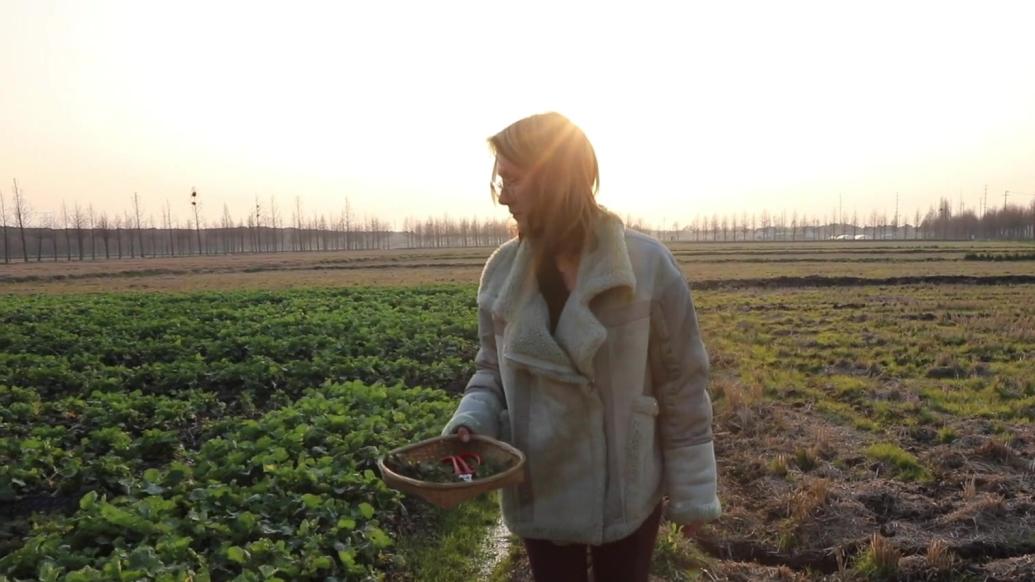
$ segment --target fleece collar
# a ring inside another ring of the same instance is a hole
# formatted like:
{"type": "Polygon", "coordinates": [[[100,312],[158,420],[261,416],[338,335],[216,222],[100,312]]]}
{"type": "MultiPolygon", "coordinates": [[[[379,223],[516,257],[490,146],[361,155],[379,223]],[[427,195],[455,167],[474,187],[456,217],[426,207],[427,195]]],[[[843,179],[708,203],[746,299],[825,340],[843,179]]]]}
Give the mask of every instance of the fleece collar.
{"type": "Polygon", "coordinates": [[[635,278],[625,240],[623,223],[616,215],[605,211],[597,222],[591,242],[583,252],[578,269],[576,285],[562,311],[554,336],[549,332],[549,312],[547,304],[539,289],[533,266],[533,251],[528,240],[518,243],[515,256],[492,309],[507,322],[504,334],[504,358],[562,382],[586,384],[594,380],[593,359],[607,336],[607,330],[590,309],[590,301],[599,294],[620,287],[628,288],[630,298],[635,291],[635,278]]]}

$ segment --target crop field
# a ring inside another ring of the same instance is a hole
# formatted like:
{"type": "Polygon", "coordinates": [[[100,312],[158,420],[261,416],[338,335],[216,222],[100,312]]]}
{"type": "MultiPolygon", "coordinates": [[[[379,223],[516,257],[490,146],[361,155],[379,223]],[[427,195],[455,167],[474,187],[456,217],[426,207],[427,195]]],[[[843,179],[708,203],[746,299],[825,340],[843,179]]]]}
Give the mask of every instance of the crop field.
{"type": "MultiPolygon", "coordinates": [[[[476,336],[475,290],[480,269],[491,248],[190,258],[0,266],[0,580],[450,580],[530,580],[521,545],[500,534],[491,498],[444,513],[383,487],[373,461],[392,447],[437,434],[473,370],[476,336]]],[[[882,243],[671,243],[689,278],[711,359],[716,443],[724,516],[687,543],[667,524],[659,536],[654,567],[655,580],[1022,579],[1035,576],[1035,264],[1031,243],[886,242],[882,243]]]]}
{"type": "MultiPolygon", "coordinates": [[[[461,249],[403,249],[383,251],[343,251],[139,259],[105,261],[18,263],[0,266],[0,292],[21,294],[132,291],[186,291],[364,286],[418,286],[432,284],[477,283],[482,266],[493,248],[461,249]]],[[[676,242],[668,243],[695,287],[766,284],[784,286],[815,285],[815,278],[889,279],[921,276],[938,283],[961,277],[997,278],[1001,281],[1035,282],[1035,261],[966,260],[971,254],[1011,257],[1035,253],[1035,244],[1018,242],[979,242],[975,243],[908,241],[846,243],[708,243],[676,242]]]]}

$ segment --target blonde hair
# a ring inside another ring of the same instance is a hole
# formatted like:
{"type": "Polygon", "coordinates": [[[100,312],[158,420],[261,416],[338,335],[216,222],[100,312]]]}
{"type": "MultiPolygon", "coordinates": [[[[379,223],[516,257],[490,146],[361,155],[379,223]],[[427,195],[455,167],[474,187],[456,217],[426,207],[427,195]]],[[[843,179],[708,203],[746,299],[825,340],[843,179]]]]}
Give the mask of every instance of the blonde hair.
{"type": "MultiPolygon", "coordinates": [[[[488,139],[490,148],[497,158],[501,157],[522,169],[525,180],[531,180],[530,193],[532,198],[527,219],[529,232],[521,235],[535,241],[535,268],[552,267],[546,259],[561,254],[579,254],[602,211],[595,199],[599,186],[599,170],[595,151],[583,131],[567,118],[559,113],[551,112],[526,117],[512,124],[488,139]]],[[[493,167],[492,182],[495,183],[499,171],[498,163],[493,167]]],[[[498,202],[498,193],[492,189],[493,201],[498,202]]]]}

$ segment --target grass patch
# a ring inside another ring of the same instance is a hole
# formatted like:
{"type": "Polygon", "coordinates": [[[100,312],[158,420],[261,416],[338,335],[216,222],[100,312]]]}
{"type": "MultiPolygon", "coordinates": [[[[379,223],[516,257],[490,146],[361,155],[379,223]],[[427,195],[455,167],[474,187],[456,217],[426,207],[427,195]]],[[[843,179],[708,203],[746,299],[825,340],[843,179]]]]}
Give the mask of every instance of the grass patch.
{"type": "Polygon", "coordinates": [[[937,432],[937,437],[939,442],[945,444],[950,443],[956,440],[958,436],[957,432],[951,427],[942,427],[937,432]]]}
{"type": "Polygon", "coordinates": [[[403,563],[401,571],[392,573],[391,580],[410,581],[462,582],[479,579],[483,574],[480,570],[482,566],[490,557],[484,542],[489,531],[497,522],[499,515],[497,495],[484,495],[449,510],[436,511],[433,515],[429,528],[413,536],[399,539],[397,547],[403,563]]]}
{"type": "Polygon", "coordinates": [[[921,390],[921,396],[929,402],[931,407],[940,412],[963,418],[979,417],[1011,420],[1027,418],[1035,402],[1035,396],[1031,396],[1008,399],[1003,398],[1001,388],[997,390],[999,385],[988,386],[980,390],[971,390],[958,385],[944,385],[939,387],[929,387],[921,390]]]}
{"type": "Polygon", "coordinates": [[[928,472],[913,455],[893,443],[884,443],[871,444],[864,452],[867,456],[890,465],[894,476],[900,479],[908,481],[928,481],[931,477],[928,472]]]}
{"type": "Polygon", "coordinates": [[[848,404],[834,400],[820,400],[815,403],[815,410],[826,414],[834,420],[848,423],[857,429],[864,430],[871,432],[878,432],[881,426],[874,421],[858,413],[848,404]]]}
{"type": "Polygon", "coordinates": [[[785,477],[788,472],[788,459],[786,454],[778,454],[767,463],[767,471],[772,475],[780,477],[785,477]]]}
{"type": "Polygon", "coordinates": [[[861,378],[841,375],[834,375],[827,378],[828,389],[840,400],[848,402],[859,402],[867,399],[870,383],[861,378]]]}
{"type": "Polygon", "coordinates": [[[794,459],[794,463],[801,471],[806,472],[810,471],[818,465],[817,453],[812,448],[798,448],[795,452],[794,459]]]}
{"type": "Polygon", "coordinates": [[[879,580],[896,579],[899,572],[899,563],[902,555],[892,544],[878,533],[874,533],[868,548],[860,554],[853,567],[856,572],[866,578],[879,580]]]}
{"type": "Polygon", "coordinates": [[[680,582],[700,579],[701,569],[709,567],[710,558],[705,554],[690,540],[683,535],[678,525],[670,522],[665,522],[659,530],[651,565],[651,573],[667,581],[680,582]]]}

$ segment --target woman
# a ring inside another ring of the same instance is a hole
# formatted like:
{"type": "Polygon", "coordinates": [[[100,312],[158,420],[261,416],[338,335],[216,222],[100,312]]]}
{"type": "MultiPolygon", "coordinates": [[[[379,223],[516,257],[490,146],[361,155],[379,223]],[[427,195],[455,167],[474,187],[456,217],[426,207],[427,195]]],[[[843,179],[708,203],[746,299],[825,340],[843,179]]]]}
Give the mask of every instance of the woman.
{"type": "Polygon", "coordinates": [[[617,217],[595,203],[599,170],[594,150],[582,131],[557,112],[522,118],[488,140],[496,159],[492,183],[493,198],[508,207],[518,225],[518,237],[500,246],[486,262],[478,293],[480,347],[475,372],[444,434],[483,434],[512,443],[527,454],[525,483],[501,491],[504,524],[524,540],[536,581],[586,581],[588,545],[596,580],[646,581],[664,496],[668,496],[667,516],[691,535],[700,523],[719,517],[709,395],[706,391],[708,362],[687,283],[668,248],[651,238],[625,229],[617,217]]]}

